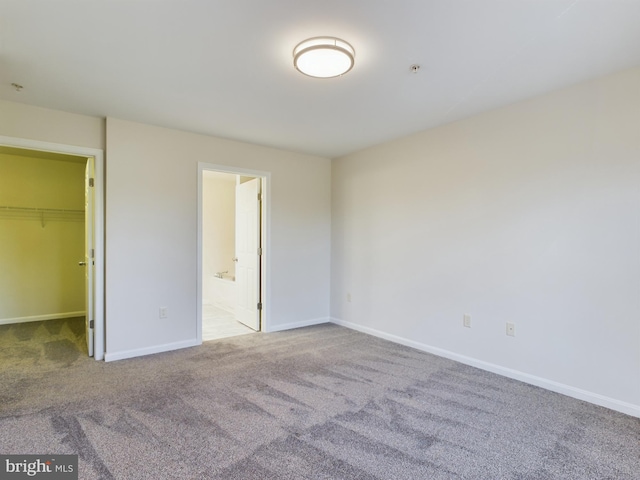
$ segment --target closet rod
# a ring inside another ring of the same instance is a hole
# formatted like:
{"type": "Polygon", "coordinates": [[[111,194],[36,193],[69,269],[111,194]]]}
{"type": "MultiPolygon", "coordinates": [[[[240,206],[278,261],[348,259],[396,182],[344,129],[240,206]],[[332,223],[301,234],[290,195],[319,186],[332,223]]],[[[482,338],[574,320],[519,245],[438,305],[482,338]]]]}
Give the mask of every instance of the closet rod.
{"type": "Polygon", "coordinates": [[[59,209],[41,208],[22,207],[0,206],[0,210],[7,211],[11,211],[27,213],[61,213],[80,214],[84,214],[84,210],[59,209]]]}

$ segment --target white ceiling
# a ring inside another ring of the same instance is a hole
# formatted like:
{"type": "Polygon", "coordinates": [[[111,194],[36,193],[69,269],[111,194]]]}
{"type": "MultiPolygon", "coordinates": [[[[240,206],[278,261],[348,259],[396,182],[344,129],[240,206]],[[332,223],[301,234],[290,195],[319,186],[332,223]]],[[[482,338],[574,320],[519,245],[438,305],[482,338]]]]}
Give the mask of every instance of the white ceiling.
{"type": "Polygon", "coordinates": [[[0,95],[2,99],[95,116],[108,116],[330,157],[334,157],[614,71],[640,65],[640,0],[134,0],[0,0],[0,95]],[[344,38],[356,48],[356,65],[348,75],[333,79],[313,79],[297,73],[292,64],[292,49],[300,40],[321,34],[344,38]],[[422,65],[418,74],[410,73],[409,66],[415,63],[422,65]],[[25,86],[19,93],[11,87],[12,81],[25,86]]]}

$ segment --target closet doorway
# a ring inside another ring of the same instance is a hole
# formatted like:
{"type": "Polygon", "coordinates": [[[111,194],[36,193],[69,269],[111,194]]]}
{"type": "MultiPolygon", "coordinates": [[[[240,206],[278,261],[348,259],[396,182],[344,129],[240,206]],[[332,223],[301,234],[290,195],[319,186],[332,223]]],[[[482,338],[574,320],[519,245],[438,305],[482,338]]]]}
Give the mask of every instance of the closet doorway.
{"type": "Polygon", "coordinates": [[[198,341],[205,341],[256,332],[264,329],[265,255],[264,247],[267,227],[264,217],[266,198],[266,179],[257,172],[221,170],[214,166],[201,164],[199,169],[198,258],[199,271],[198,298],[198,341]]]}
{"type": "MultiPolygon", "coordinates": [[[[103,199],[103,155],[101,150],[47,143],[0,136],[0,166],[3,184],[0,194],[0,220],[3,229],[1,258],[3,266],[0,276],[0,294],[1,302],[0,323],[9,326],[20,323],[20,332],[59,332],[60,328],[73,331],[77,340],[84,341],[84,352],[98,360],[103,360],[105,348],[104,340],[103,199]],[[35,329],[39,321],[43,328],[35,329]]],[[[15,325],[12,330],[19,331],[15,325]]]]}

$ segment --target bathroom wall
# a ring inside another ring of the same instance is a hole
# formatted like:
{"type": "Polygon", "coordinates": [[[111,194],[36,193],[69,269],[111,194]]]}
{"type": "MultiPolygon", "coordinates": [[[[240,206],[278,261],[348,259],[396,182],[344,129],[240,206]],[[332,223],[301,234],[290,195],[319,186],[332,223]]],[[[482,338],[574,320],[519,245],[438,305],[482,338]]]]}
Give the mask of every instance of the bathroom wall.
{"type": "MultiPolygon", "coordinates": [[[[77,265],[84,255],[84,219],[82,215],[66,215],[62,218],[41,217],[0,208],[0,324],[80,315],[84,315],[84,270],[77,265]]],[[[80,210],[84,210],[84,163],[47,159],[0,153],[0,206],[80,210]]]]}
{"type": "Polygon", "coordinates": [[[203,304],[212,304],[214,296],[212,278],[218,272],[228,271],[224,278],[231,278],[235,276],[235,264],[232,259],[235,255],[235,197],[236,175],[206,171],[203,174],[203,220],[202,224],[203,232],[203,304]]]}

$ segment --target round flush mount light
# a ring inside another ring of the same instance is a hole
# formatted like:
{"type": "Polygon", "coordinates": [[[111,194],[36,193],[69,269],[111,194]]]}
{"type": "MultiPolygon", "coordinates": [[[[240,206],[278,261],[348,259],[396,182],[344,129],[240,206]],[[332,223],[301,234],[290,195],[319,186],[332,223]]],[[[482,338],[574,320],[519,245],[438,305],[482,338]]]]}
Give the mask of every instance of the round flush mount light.
{"type": "Polygon", "coordinates": [[[293,49],[294,65],[297,70],[306,75],[319,78],[330,78],[339,76],[345,74],[353,68],[355,55],[355,50],[348,42],[334,37],[314,37],[301,42],[293,49]]]}

